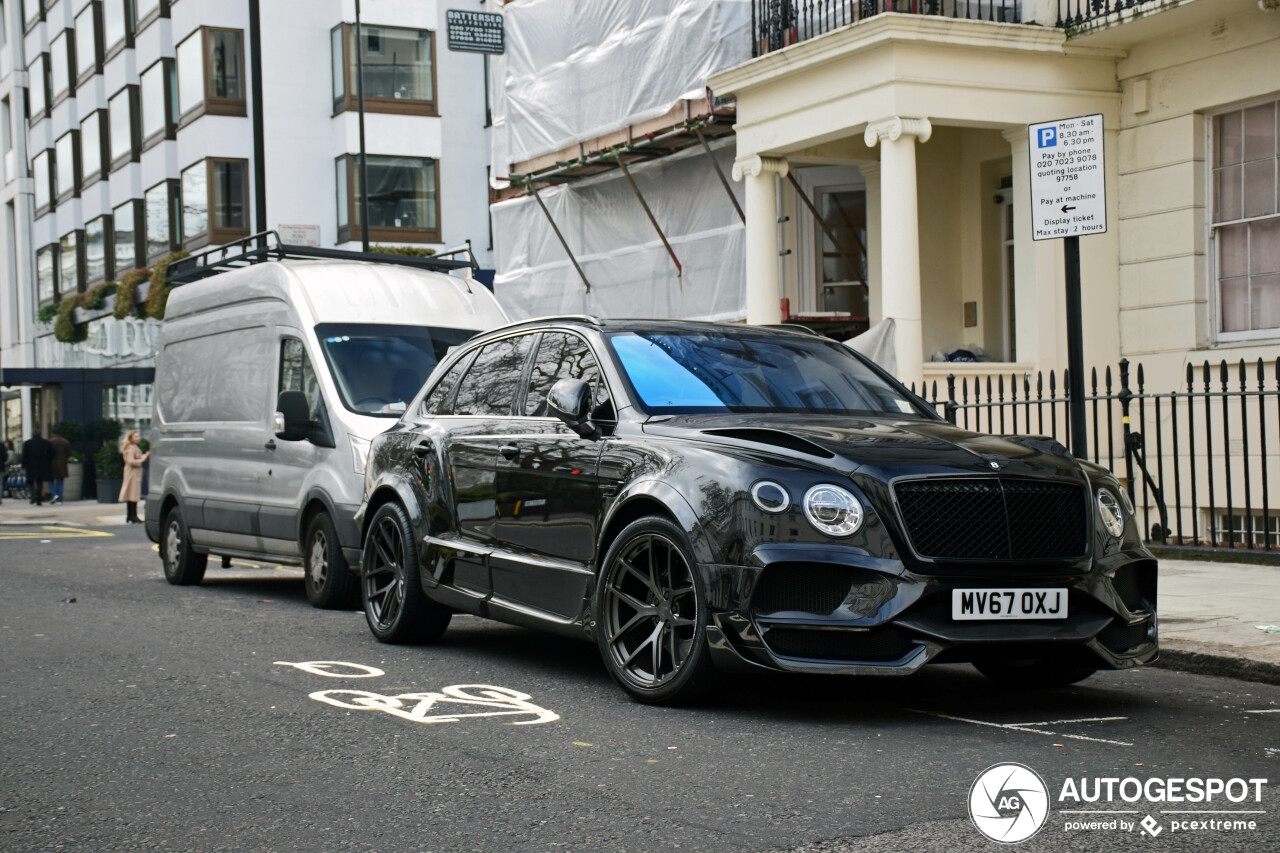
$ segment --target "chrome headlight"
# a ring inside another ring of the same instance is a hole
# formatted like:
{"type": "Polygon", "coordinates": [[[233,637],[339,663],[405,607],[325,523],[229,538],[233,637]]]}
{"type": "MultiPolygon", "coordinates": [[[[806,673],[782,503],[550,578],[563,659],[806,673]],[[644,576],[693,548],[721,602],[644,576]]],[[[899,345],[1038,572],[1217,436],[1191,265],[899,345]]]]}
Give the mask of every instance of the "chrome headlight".
{"type": "Polygon", "coordinates": [[[371,447],[371,440],[368,440],[354,436],[349,436],[350,445],[352,450],[353,458],[354,473],[362,475],[365,474],[367,461],[371,447]]]}
{"type": "Polygon", "coordinates": [[[809,522],[819,531],[833,537],[844,537],[853,534],[861,527],[864,517],[863,507],[857,498],[845,489],[835,485],[823,484],[812,487],[806,492],[803,503],[804,513],[809,522]]]}
{"type": "Polygon", "coordinates": [[[1111,490],[1101,487],[1097,492],[1097,503],[1099,515],[1105,528],[1111,536],[1117,539],[1121,538],[1125,529],[1125,513],[1119,500],[1111,490]]]}

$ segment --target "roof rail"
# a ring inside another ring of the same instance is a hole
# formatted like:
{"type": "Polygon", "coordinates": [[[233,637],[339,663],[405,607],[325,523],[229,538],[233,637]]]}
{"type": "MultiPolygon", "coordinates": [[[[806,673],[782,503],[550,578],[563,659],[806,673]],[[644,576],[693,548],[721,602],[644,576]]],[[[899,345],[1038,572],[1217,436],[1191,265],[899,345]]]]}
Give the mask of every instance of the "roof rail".
{"type": "Polygon", "coordinates": [[[275,229],[258,233],[172,262],[166,270],[166,284],[174,286],[263,262],[291,259],[317,259],[361,261],[397,265],[445,273],[461,269],[479,270],[479,266],[471,252],[470,243],[433,256],[423,257],[365,252],[288,244],[283,243],[275,229]],[[466,252],[467,259],[452,257],[466,252]]]}
{"type": "Polygon", "coordinates": [[[556,314],[514,321],[495,328],[489,331],[503,330],[527,324],[565,320],[573,320],[585,322],[597,326],[603,325],[602,320],[596,316],[584,314],[556,314]]]}

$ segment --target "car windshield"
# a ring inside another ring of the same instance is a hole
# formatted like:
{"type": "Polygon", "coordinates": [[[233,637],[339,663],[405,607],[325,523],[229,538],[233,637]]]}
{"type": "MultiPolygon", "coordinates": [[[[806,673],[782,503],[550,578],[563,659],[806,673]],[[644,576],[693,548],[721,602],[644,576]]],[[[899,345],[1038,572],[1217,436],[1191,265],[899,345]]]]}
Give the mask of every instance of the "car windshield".
{"type": "Polygon", "coordinates": [[[825,339],[755,333],[744,331],[673,333],[616,333],[608,337],[612,348],[643,409],[650,414],[718,412],[770,413],[800,413],[850,415],[928,416],[901,389],[884,380],[841,344],[825,339]]]}
{"type": "Polygon", "coordinates": [[[327,324],[316,325],[316,333],[345,408],[358,414],[386,417],[399,417],[438,363],[452,347],[464,342],[475,334],[473,330],[380,324],[327,324]]]}

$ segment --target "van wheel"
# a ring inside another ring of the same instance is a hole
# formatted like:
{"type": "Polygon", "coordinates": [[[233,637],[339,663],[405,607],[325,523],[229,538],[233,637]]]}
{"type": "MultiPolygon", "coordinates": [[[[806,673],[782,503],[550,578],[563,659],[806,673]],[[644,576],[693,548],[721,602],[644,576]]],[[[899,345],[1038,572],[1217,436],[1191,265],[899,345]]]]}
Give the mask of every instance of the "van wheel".
{"type": "Polygon", "coordinates": [[[350,571],[341,548],[336,527],[328,513],[320,512],[312,520],[308,527],[305,539],[304,564],[305,588],[307,597],[312,606],[323,609],[340,609],[353,607],[359,593],[356,579],[350,571]]]}
{"type": "Polygon", "coordinates": [[[382,506],[372,519],[365,539],[362,563],[362,597],[367,622],[373,635],[381,642],[398,644],[435,641],[444,633],[453,614],[449,609],[426,598],[420,584],[419,555],[407,513],[400,504],[392,502],[382,506]]]}
{"type": "Polygon", "coordinates": [[[197,585],[202,582],[207,564],[207,555],[195,552],[192,548],[187,529],[180,508],[175,506],[164,518],[161,535],[160,550],[166,580],[172,585],[197,585]]]}

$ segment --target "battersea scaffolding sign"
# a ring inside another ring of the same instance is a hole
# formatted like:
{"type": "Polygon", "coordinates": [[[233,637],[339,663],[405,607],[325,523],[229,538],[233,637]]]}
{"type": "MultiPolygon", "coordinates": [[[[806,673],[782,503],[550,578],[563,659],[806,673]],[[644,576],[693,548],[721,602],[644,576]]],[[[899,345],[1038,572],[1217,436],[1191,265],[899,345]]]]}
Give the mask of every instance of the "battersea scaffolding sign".
{"type": "Polygon", "coordinates": [[[476,12],[457,10],[446,10],[448,50],[497,54],[504,54],[504,22],[501,14],[476,12]]]}

